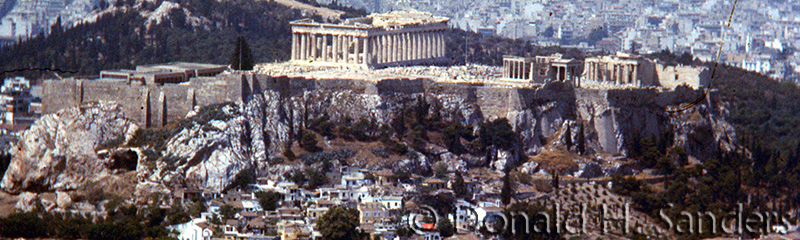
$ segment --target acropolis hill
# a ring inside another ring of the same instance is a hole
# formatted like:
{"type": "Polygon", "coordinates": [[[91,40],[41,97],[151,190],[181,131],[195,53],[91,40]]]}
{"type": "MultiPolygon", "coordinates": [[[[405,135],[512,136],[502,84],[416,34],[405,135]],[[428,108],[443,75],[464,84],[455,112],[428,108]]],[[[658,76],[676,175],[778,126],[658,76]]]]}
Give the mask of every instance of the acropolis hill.
{"type": "MultiPolygon", "coordinates": [[[[292,61],[280,63],[258,64],[253,71],[233,71],[219,65],[188,63],[175,63],[139,66],[134,70],[110,70],[101,72],[99,80],[69,79],[46,82],[44,86],[43,113],[52,113],[62,109],[99,101],[111,101],[119,103],[125,116],[143,127],[165,126],[180,120],[199,107],[224,102],[248,102],[258,95],[275,95],[282,99],[313,99],[317,95],[336,93],[359,95],[361,99],[346,106],[353,108],[371,108],[360,104],[384,104],[387,109],[397,109],[403,103],[394,98],[413,99],[423,96],[438,99],[452,97],[458,101],[439,104],[459,104],[473,112],[451,116],[472,125],[480,119],[507,118],[517,121],[517,126],[546,125],[560,123],[565,119],[579,118],[594,125],[600,145],[605,151],[616,152],[622,145],[621,135],[636,132],[657,134],[663,130],[665,121],[654,121],[665,117],[662,110],[695,100],[708,82],[708,69],[688,66],[666,66],[637,55],[621,53],[578,60],[564,59],[559,54],[532,58],[504,56],[504,67],[473,65],[447,66],[441,32],[448,20],[417,12],[399,11],[386,14],[373,14],[363,18],[349,19],[340,24],[320,24],[305,20],[293,21],[292,61]],[[556,117],[540,116],[521,116],[526,110],[541,108],[539,103],[554,102],[563,112],[556,117]],[[651,109],[641,113],[622,113],[617,107],[623,105],[651,109]],[[617,122],[630,117],[636,118],[630,126],[620,126],[617,122]],[[674,92],[679,84],[688,87],[674,92]],[[652,109],[662,109],[660,113],[652,109]]],[[[289,105],[288,115],[296,115],[303,103],[289,105]]],[[[331,108],[329,115],[341,115],[350,110],[331,108]]],[[[536,133],[545,136],[552,134],[553,130],[543,130],[536,133]]],[[[374,121],[387,122],[385,116],[374,121]]],[[[339,101],[333,98],[318,101],[339,101]]]]}

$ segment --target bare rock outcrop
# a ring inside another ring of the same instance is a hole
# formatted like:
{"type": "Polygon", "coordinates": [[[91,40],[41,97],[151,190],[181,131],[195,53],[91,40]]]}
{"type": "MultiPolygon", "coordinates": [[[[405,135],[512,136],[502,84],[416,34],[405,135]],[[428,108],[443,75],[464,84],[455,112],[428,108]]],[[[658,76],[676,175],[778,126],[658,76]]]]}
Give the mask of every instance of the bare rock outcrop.
{"type": "Polygon", "coordinates": [[[78,188],[84,183],[101,177],[109,173],[109,168],[99,159],[95,150],[116,143],[121,143],[130,138],[139,127],[124,117],[117,104],[105,103],[94,103],[78,108],[68,108],[53,114],[44,115],[22,134],[21,139],[10,152],[14,155],[8,168],[0,183],[2,190],[12,193],[28,190],[35,191],[70,190],[78,188]]]}
{"type": "MultiPolygon", "coordinates": [[[[388,124],[408,106],[422,106],[428,115],[474,127],[487,120],[506,118],[520,136],[517,154],[512,151],[500,151],[497,158],[488,163],[485,154],[466,153],[458,155],[436,146],[411,151],[385,167],[419,174],[429,173],[434,162],[443,161],[452,170],[462,170],[477,166],[489,166],[500,170],[525,164],[525,156],[540,153],[546,145],[564,145],[563,139],[571,138],[573,152],[582,126],[587,154],[598,152],[623,154],[635,134],[650,135],[672,130],[675,144],[684,147],[688,153],[701,158],[716,150],[718,145],[727,150],[735,148],[735,131],[725,120],[725,108],[712,109],[702,104],[688,112],[668,113],[665,109],[678,103],[691,101],[696,92],[660,92],[648,90],[579,90],[566,83],[552,83],[536,89],[527,89],[435,83],[428,80],[391,79],[373,83],[345,80],[320,80],[298,79],[285,86],[272,86],[253,93],[240,102],[217,105],[217,109],[195,110],[188,115],[194,120],[185,120],[171,131],[160,152],[153,154],[154,146],[125,149],[110,146],[120,146],[127,142],[138,128],[133,122],[126,119],[116,104],[98,103],[79,108],[71,108],[44,116],[26,132],[14,150],[15,155],[0,185],[5,192],[16,193],[27,191],[69,191],[107,176],[135,169],[138,182],[135,192],[137,199],[146,200],[155,195],[169,195],[174,188],[188,188],[220,191],[232,183],[243,170],[252,170],[257,176],[276,180],[293,169],[304,167],[275,164],[286,148],[298,138],[295,134],[311,125],[310,119],[326,116],[337,126],[363,119],[378,126],[388,124]],[[132,158],[137,160],[136,167],[131,167],[132,158]],[[570,127],[571,136],[564,136],[570,127]]],[[[529,173],[540,173],[538,164],[528,163],[522,167],[529,173]]],[[[600,174],[592,165],[592,176],[600,174]]]]}

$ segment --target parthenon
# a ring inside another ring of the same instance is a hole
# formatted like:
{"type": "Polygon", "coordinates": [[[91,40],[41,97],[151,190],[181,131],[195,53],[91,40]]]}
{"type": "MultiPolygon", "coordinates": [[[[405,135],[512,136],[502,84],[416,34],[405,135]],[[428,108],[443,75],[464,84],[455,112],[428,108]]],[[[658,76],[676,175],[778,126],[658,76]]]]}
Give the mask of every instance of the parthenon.
{"type": "Polygon", "coordinates": [[[303,19],[291,22],[292,28],[292,43],[291,60],[296,63],[315,63],[329,65],[364,65],[372,67],[381,67],[420,64],[432,64],[446,61],[445,52],[445,37],[444,32],[448,27],[449,18],[432,16],[432,14],[411,10],[403,10],[380,14],[374,14],[364,17],[347,19],[338,24],[326,23],[317,23],[310,19],[303,19]]]}

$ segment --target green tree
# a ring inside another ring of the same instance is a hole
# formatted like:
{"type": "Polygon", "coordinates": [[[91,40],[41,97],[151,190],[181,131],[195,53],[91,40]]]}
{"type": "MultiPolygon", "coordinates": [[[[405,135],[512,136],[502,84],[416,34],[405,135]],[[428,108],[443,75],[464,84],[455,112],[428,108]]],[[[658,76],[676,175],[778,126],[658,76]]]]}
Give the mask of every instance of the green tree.
{"type": "Polygon", "coordinates": [[[254,170],[251,166],[251,168],[247,168],[242,170],[235,176],[233,181],[223,190],[226,191],[233,189],[245,189],[249,187],[249,185],[255,183],[256,179],[254,170]]]}
{"type": "Polygon", "coordinates": [[[328,182],[329,181],[326,175],[321,171],[311,167],[305,169],[305,174],[307,178],[308,182],[308,189],[314,189],[328,182]]]}
{"type": "Polygon", "coordinates": [[[272,211],[276,209],[277,207],[277,203],[281,200],[283,196],[279,193],[272,191],[265,192],[261,191],[260,191],[255,193],[255,194],[258,199],[259,203],[263,209],[264,210],[268,211],[272,211]]]}
{"type": "Polygon", "coordinates": [[[455,154],[460,154],[465,152],[465,148],[461,143],[461,138],[464,138],[470,140],[473,138],[472,133],[472,128],[468,126],[464,126],[459,123],[449,124],[442,131],[442,140],[449,151],[455,154]]]}
{"type": "Polygon", "coordinates": [[[447,173],[448,173],[447,166],[448,165],[443,162],[439,162],[435,164],[433,168],[434,174],[436,178],[445,178],[447,173]]]}
{"type": "Polygon", "coordinates": [[[171,206],[167,213],[167,220],[169,225],[171,225],[183,223],[187,222],[191,220],[189,213],[177,202],[171,206]]]}
{"type": "Polygon", "coordinates": [[[235,70],[252,70],[254,65],[254,61],[252,53],[244,37],[242,36],[237,37],[234,51],[231,56],[230,59],[231,68],[235,70]]]}
{"type": "Polygon", "coordinates": [[[453,225],[448,218],[444,217],[446,218],[441,218],[436,225],[437,230],[443,238],[447,238],[454,235],[455,231],[455,229],[453,225]]]}
{"type": "Polygon", "coordinates": [[[299,186],[302,186],[306,183],[304,182],[308,179],[306,177],[300,169],[294,169],[290,174],[289,179],[293,182],[299,186]]]}
{"type": "Polygon", "coordinates": [[[460,171],[456,171],[455,176],[455,180],[453,184],[453,190],[457,197],[460,198],[470,198],[470,193],[466,185],[462,175],[460,171]]]}
{"type": "Polygon", "coordinates": [[[509,123],[508,119],[504,118],[500,118],[490,122],[485,122],[481,124],[479,132],[480,139],[484,146],[494,146],[489,156],[493,159],[497,159],[497,149],[512,150],[514,146],[515,142],[518,138],[516,134],[509,123]]]}
{"type": "Polygon", "coordinates": [[[231,219],[235,216],[237,212],[235,208],[232,206],[228,204],[224,204],[224,205],[220,207],[219,211],[223,218],[226,219],[231,219]]]}
{"type": "Polygon", "coordinates": [[[659,149],[656,141],[651,138],[642,138],[640,144],[639,144],[643,150],[640,162],[644,168],[652,168],[656,166],[658,161],[664,156],[659,149]]]}
{"type": "Polygon", "coordinates": [[[495,145],[499,148],[508,150],[512,148],[515,140],[516,140],[516,134],[509,123],[508,119],[504,118],[500,118],[493,121],[481,124],[481,128],[479,132],[481,139],[485,146],[495,145]]]}
{"type": "Polygon", "coordinates": [[[361,234],[356,231],[356,227],[359,226],[359,213],[356,209],[341,207],[333,207],[320,217],[317,223],[318,228],[325,239],[332,240],[347,240],[358,239],[361,234]]]}
{"type": "Polygon", "coordinates": [[[204,201],[202,200],[196,200],[198,201],[194,201],[190,206],[189,204],[189,214],[193,217],[200,217],[201,213],[206,211],[207,207],[204,201]]]}
{"type": "Polygon", "coordinates": [[[299,143],[300,147],[310,152],[318,152],[322,150],[323,149],[318,146],[317,147],[318,142],[315,134],[309,131],[304,130],[300,132],[301,138],[299,139],[299,143]]]}

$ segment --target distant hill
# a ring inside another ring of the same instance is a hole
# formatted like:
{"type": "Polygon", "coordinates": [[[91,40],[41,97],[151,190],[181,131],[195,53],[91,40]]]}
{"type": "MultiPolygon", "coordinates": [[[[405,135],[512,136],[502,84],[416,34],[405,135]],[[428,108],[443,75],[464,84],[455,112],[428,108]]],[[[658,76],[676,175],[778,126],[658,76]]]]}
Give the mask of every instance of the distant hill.
{"type": "MultiPolygon", "coordinates": [[[[86,23],[64,30],[56,26],[49,36],[37,36],[12,46],[4,47],[0,50],[0,69],[5,70],[24,68],[55,68],[68,71],[77,71],[79,75],[93,75],[103,69],[128,68],[141,64],[177,61],[186,61],[225,64],[234,46],[235,38],[240,35],[245,37],[253,50],[257,62],[265,62],[287,59],[291,39],[289,21],[303,18],[300,12],[270,1],[237,0],[229,1],[197,0],[182,0],[171,2],[159,1],[153,2],[120,1],[109,11],[90,23],[86,23]]],[[[40,73],[26,72],[27,76],[36,76],[40,73]]]]}

